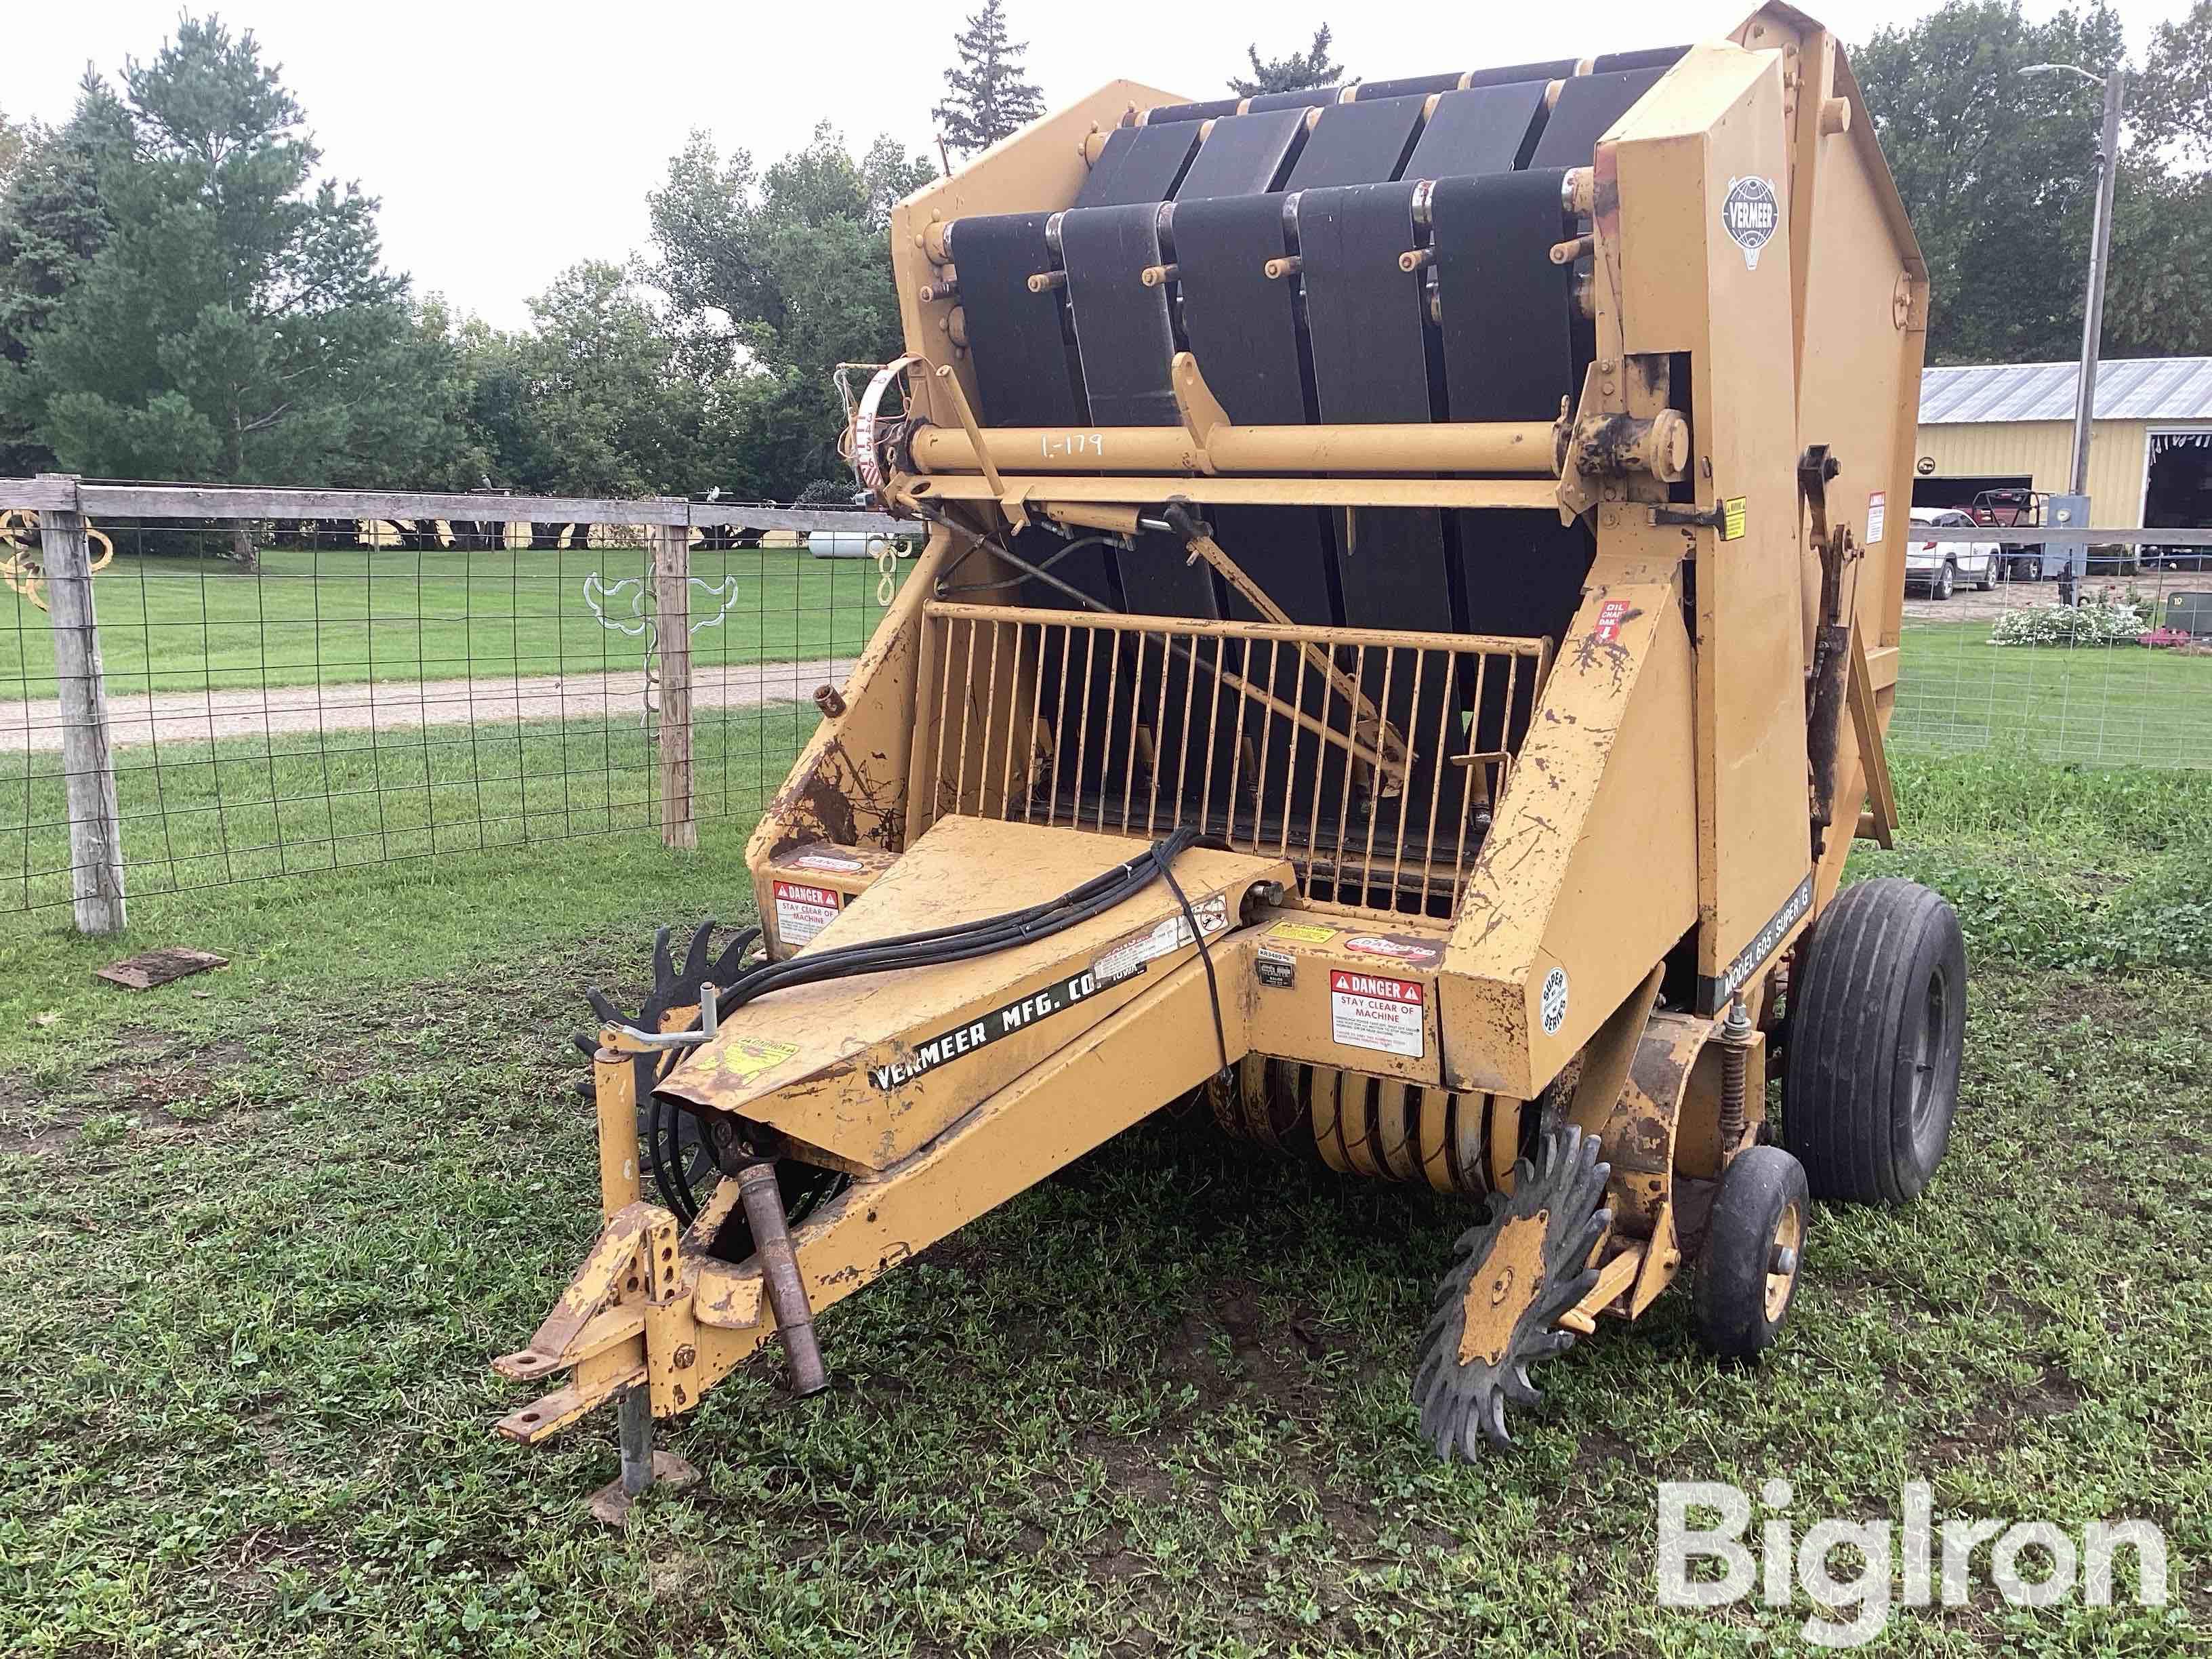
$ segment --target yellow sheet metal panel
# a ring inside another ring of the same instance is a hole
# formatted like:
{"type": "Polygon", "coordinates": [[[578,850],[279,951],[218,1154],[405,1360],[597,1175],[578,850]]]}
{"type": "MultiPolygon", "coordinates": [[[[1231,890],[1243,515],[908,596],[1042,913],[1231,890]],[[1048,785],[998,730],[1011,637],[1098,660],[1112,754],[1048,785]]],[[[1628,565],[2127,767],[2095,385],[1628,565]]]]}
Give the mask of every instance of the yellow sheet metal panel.
{"type": "MultiPolygon", "coordinates": [[[[1694,48],[1613,130],[1625,346],[1630,353],[1690,351],[1698,365],[1693,415],[1700,498],[1742,503],[1723,533],[1699,535],[1696,595],[1700,977],[1718,977],[1788,903],[1810,868],[1804,681],[1804,530],[1795,474],[1799,445],[1790,248],[1784,234],[1747,246],[1730,234],[1729,195],[1751,179],[1776,192],[1789,169],[1783,53],[1714,45],[1694,48]]],[[[1601,185],[1600,229],[1607,224],[1601,185]]]]}
{"type": "MultiPolygon", "coordinates": [[[[2059,494],[2071,489],[2073,430],[2071,422],[1936,422],[1918,428],[1919,456],[1933,460],[1936,475],[2029,474],[2036,489],[2059,494]]],[[[2142,523],[2148,422],[2097,420],[2093,424],[2088,481],[2094,520],[2100,526],[2123,527],[2142,523]]]]}
{"type": "MultiPolygon", "coordinates": [[[[790,988],[732,1012],[719,1033],[673,1071],[662,1090],[689,1102],[765,1122],[835,1167],[880,1170],[929,1141],[987,1095],[1076,1039],[1196,950],[1172,891],[1158,881],[1118,905],[1057,935],[975,960],[790,988]]],[[[1144,841],[1018,823],[951,817],[932,827],[888,873],[837,914],[806,949],[816,952],[990,917],[1050,900],[1145,850],[1144,841]]],[[[1255,882],[1292,878],[1286,861],[1199,848],[1177,860],[1176,874],[1209,940],[1218,945],[1239,927],[1244,895],[1255,882]]],[[[1225,1038],[1242,1043],[1243,1014],[1231,994],[1239,980],[1224,981],[1225,1038]]]]}

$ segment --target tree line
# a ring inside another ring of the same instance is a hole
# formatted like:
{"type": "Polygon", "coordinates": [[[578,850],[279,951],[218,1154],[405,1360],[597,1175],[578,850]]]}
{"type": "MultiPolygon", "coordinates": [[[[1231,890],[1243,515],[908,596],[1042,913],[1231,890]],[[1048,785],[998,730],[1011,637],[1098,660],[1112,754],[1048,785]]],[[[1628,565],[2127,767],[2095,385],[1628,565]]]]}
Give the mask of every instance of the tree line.
{"type": "MultiPolygon", "coordinates": [[[[84,78],[70,117],[56,126],[0,120],[0,474],[57,468],[105,477],[617,495],[718,489],[736,497],[842,497],[851,487],[834,448],[842,421],[830,376],[836,362],[885,361],[901,348],[886,244],[890,210],[952,156],[974,155],[1043,112],[1000,0],[987,0],[957,33],[936,121],[937,160],[884,135],[856,155],[826,120],[791,153],[764,165],[696,131],[648,194],[651,246],[626,258],[580,261],[529,302],[529,326],[505,331],[419,293],[385,264],[373,197],[324,176],[306,113],[251,33],[188,15],[150,60],[84,78]]],[[[1882,31],[1852,52],[1856,71],[1935,276],[1931,362],[2069,358],[2076,348],[2096,163],[2096,100],[2069,77],[2022,78],[2027,64],[2060,60],[2099,71],[2126,58],[2117,13],[2102,4],[2031,23],[2009,0],[1954,0],[1915,25],[1882,31]]],[[[2212,353],[2212,0],[2197,0],[2187,19],[2160,27],[2131,75],[2130,119],[2120,164],[2105,348],[2112,356],[2212,353]]],[[[1346,75],[1324,24],[1305,47],[1268,58],[1254,43],[1240,94],[1334,83],[1346,75]]]]}

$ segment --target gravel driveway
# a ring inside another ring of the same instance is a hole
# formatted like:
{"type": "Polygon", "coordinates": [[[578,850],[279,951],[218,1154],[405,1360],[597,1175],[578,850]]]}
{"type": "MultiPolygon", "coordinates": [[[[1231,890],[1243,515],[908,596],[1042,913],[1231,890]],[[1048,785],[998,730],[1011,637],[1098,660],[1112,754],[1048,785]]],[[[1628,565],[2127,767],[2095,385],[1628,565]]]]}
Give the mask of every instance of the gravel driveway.
{"type": "MultiPolygon", "coordinates": [[[[527,677],[368,683],[110,696],[112,741],[118,747],[292,733],[638,716],[641,712],[642,677],[637,671],[527,677]]],[[[854,661],[851,658],[695,669],[692,693],[695,709],[739,708],[810,698],[819,684],[841,684],[854,661]]],[[[0,755],[60,749],[62,711],[56,699],[0,703],[0,755]]]]}

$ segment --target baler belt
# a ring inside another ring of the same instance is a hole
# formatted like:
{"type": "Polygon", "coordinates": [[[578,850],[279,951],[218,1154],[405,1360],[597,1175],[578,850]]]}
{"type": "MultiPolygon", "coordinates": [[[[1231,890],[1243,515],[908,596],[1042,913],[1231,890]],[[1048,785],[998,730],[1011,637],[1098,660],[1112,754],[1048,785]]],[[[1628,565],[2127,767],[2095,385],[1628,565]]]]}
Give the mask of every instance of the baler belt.
{"type": "Polygon", "coordinates": [[[1263,266],[1286,253],[1283,195],[1271,194],[1178,203],[1173,221],[1185,333],[1200,368],[1231,420],[1240,424],[1291,425],[1309,421],[1290,282],[1267,278],[1263,266]]]}
{"type": "Polygon", "coordinates": [[[1298,198],[1298,235],[1320,418],[1325,423],[1425,422],[1431,417],[1420,278],[1401,270],[1397,256],[1415,245],[1410,183],[1382,183],[1306,190],[1298,198]]]}
{"type": "Polygon", "coordinates": [[[1304,114],[1295,109],[1227,117],[1217,119],[1174,194],[1179,206],[1203,198],[1247,196],[1274,188],[1304,131],[1304,114]]]}
{"type": "Polygon", "coordinates": [[[1173,426],[1179,419],[1167,372],[1176,348],[1164,286],[1147,287],[1139,280],[1144,269],[1161,263],[1158,199],[1143,204],[1070,210],[1061,218],[1061,248],[1091,423],[1104,427],[1173,426]]]}
{"type": "Polygon", "coordinates": [[[1496,67],[1474,71],[1468,76],[1468,87],[1476,88],[1533,80],[1544,82],[1565,80],[1574,76],[1578,66],[1577,60],[1564,58],[1496,67]]]}
{"type": "Polygon", "coordinates": [[[1327,186],[1365,184],[1396,179],[1422,119],[1425,100],[1412,96],[1330,105],[1322,110],[1293,167],[1287,187],[1296,191],[1327,186]]]}
{"type": "Polygon", "coordinates": [[[1101,155],[1086,176],[1073,206],[1082,209],[1154,204],[1171,198],[1199,146],[1201,127],[1198,121],[1186,120],[1115,129],[1109,132],[1101,155]]]}
{"type": "Polygon", "coordinates": [[[1571,392],[1571,270],[1551,262],[1548,249],[1562,236],[1562,169],[1438,178],[1431,196],[1431,224],[1440,302],[1443,353],[1449,413],[1454,421],[1548,421],[1558,417],[1560,397],[1571,392]]]}
{"type": "Polygon", "coordinates": [[[1083,424],[1083,404],[1069,364],[1059,298],[1054,292],[1030,293],[1027,279],[1050,264],[1044,233],[1048,214],[963,217],[952,229],[952,251],[959,274],[981,421],[993,426],[1073,427],[1083,424]]]}
{"type": "Polygon", "coordinates": [[[1403,171],[1405,179],[1441,179],[1449,175],[1507,173],[1519,164],[1543,112],[1544,83],[1520,82],[1445,94],[1440,96],[1403,171]]]}
{"type": "Polygon", "coordinates": [[[1343,93],[1340,86],[1325,87],[1254,95],[1244,101],[1246,112],[1255,113],[1283,110],[1299,110],[1336,106],[1343,93]]]}
{"type": "Polygon", "coordinates": [[[1666,73],[1663,68],[1642,68],[1576,76],[1566,79],[1529,162],[1530,167],[1579,167],[1591,166],[1596,141],[1666,73]]]}

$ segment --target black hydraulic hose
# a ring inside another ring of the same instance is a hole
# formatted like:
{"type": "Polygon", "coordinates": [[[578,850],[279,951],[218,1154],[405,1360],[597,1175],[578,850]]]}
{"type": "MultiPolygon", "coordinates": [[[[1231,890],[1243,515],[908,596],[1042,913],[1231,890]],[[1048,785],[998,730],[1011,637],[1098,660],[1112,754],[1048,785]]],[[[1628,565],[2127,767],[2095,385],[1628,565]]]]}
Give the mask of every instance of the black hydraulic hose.
{"type": "MultiPolygon", "coordinates": [[[[1055,935],[1118,906],[1157,880],[1166,878],[1188,916],[1189,908],[1172,876],[1171,863],[1199,839],[1195,828],[1180,826],[1141,855],[1103,872],[1055,898],[999,915],[757,965],[740,973],[717,997],[718,1018],[772,991],[877,973],[969,960],[1055,935]]],[[[648,1158],[656,1188],[669,1208],[688,1226],[699,1207],[680,1153],[681,1107],[655,1093],[648,1119],[648,1158]]]]}

